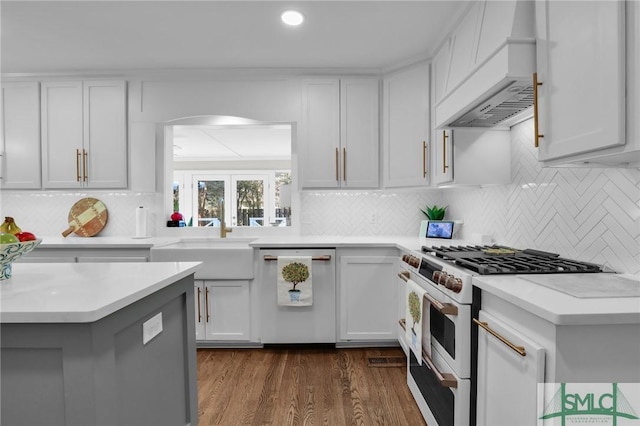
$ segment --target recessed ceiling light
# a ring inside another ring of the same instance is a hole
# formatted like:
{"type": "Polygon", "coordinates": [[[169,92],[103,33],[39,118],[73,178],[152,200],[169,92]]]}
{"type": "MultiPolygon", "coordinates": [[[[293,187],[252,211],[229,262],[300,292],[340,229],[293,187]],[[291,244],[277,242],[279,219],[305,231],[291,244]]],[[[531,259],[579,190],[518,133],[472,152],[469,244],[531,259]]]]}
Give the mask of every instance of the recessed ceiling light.
{"type": "Polygon", "coordinates": [[[304,16],[300,12],[292,10],[289,10],[284,12],[281,16],[281,20],[286,24],[292,26],[297,26],[301,24],[304,20],[304,16]]]}

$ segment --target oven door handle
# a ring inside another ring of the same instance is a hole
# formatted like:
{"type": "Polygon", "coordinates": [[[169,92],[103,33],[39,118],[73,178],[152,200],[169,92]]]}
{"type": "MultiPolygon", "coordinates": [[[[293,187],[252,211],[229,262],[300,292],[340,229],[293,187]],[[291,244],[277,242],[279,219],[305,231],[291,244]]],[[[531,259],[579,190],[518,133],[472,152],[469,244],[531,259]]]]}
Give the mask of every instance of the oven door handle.
{"type": "Polygon", "coordinates": [[[438,370],[432,360],[430,356],[422,349],[422,357],[430,369],[434,374],[437,379],[443,387],[452,388],[457,388],[457,381],[454,375],[447,373],[443,373],[438,370]]]}
{"type": "Polygon", "coordinates": [[[458,315],[458,307],[452,304],[448,303],[442,303],[434,298],[428,293],[424,293],[424,299],[434,307],[440,314],[456,316],[458,315]]]}

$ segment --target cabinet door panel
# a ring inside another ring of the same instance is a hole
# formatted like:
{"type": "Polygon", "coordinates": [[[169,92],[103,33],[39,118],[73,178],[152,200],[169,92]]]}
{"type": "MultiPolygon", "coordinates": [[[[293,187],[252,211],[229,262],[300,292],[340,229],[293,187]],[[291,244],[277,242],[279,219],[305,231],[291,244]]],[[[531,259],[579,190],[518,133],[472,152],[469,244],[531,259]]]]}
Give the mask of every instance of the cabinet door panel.
{"type": "Polygon", "coordinates": [[[343,186],[357,188],[378,188],[379,152],[379,118],[378,97],[379,86],[378,79],[347,79],[340,82],[341,145],[341,167],[340,174],[343,186]]]}
{"type": "Polygon", "coordinates": [[[540,139],[539,160],[548,160],[625,144],[625,14],[625,2],[589,1],[573,2],[551,1],[536,1],[537,45],[537,59],[538,77],[542,84],[539,88],[539,128],[544,137],[540,139]]]}
{"type": "Polygon", "coordinates": [[[42,150],[43,188],[80,188],[82,184],[81,156],[83,144],[83,133],[82,82],[76,81],[68,82],[44,82],[41,89],[42,97],[41,111],[42,125],[42,150]]]}
{"type": "Polygon", "coordinates": [[[397,287],[395,272],[395,257],[377,256],[340,256],[340,340],[397,340],[397,313],[394,308],[396,307],[397,287]]]}
{"type": "Polygon", "coordinates": [[[250,310],[249,289],[247,281],[205,281],[204,288],[208,304],[206,308],[208,318],[206,324],[206,340],[249,340],[250,336],[250,310]]]}
{"type": "Polygon", "coordinates": [[[302,146],[303,155],[301,172],[302,178],[302,186],[306,188],[322,187],[327,188],[340,186],[339,168],[337,156],[339,155],[340,143],[339,81],[334,79],[328,80],[315,80],[303,82],[302,88],[303,92],[302,132],[303,141],[302,146]]]}
{"type": "Polygon", "coordinates": [[[430,172],[428,163],[431,159],[429,153],[429,63],[424,63],[385,78],[384,87],[384,124],[383,128],[384,154],[384,187],[419,186],[425,186],[429,181],[430,172]]]}
{"type": "Polygon", "coordinates": [[[127,184],[127,148],[126,125],[126,90],[124,81],[93,81],[84,83],[84,148],[87,154],[85,172],[87,179],[87,187],[94,188],[125,188],[127,184]]]}
{"type": "Polygon", "coordinates": [[[544,382],[545,356],[544,348],[511,328],[484,311],[480,311],[478,319],[486,324],[493,330],[515,345],[524,347],[525,355],[520,355],[497,338],[480,327],[478,333],[477,425],[481,426],[536,425],[540,411],[538,406],[537,395],[538,383],[544,382]]]}
{"type": "Polygon", "coordinates": [[[3,83],[2,92],[2,135],[4,143],[0,145],[4,147],[4,155],[2,167],[2,187],[8,189],[37,189],[41,187],[40,144],[40,103],[39,82],[27,82],[25,83],[3,83]]]}

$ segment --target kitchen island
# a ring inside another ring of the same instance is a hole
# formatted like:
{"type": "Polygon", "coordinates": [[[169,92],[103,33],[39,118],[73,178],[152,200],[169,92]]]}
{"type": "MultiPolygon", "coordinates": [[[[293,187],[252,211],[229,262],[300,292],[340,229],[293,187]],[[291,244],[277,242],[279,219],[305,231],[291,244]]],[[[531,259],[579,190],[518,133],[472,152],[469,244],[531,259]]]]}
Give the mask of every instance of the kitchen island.
{"type": "Polygon", "coordinates": [[[193,274],[200,264],[196,262],[168,262],[164,263],[144,263],[14,264],[12,278],[0,283],[1,371],[2,383],[1,406],[2,424],[93,425],[162,425],[197,424],[196,360],[194,330],[193,274]]]}

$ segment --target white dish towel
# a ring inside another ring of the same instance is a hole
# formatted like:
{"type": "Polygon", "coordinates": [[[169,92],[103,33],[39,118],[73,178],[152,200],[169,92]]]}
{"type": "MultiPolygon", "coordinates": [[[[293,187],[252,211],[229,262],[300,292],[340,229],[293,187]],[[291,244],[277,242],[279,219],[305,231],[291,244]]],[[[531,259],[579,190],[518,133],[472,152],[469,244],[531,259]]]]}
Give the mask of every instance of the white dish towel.
{"type": "Polygon", "coordinates": [[[312,279],[312,256],[279,256],[277,262],[277,304],[283,306],[309,306],[313,304],[312,279]]]}
{"type": "Polygon", "coordinates": [[[406,340],[418,361],[421,366],[422,362],[422,352],[423,344],[427,346],[426,352],[429,354],[430,342],[428,328],[426,333],[424,333],[427,337],[428,341],[423,343],[423,330],[425,319],[429,316],[424,314],[424,310],[429,308],[423,302],[426,291],[412,280],[407,280],[405,304],[406,306],[406,340]]]}

